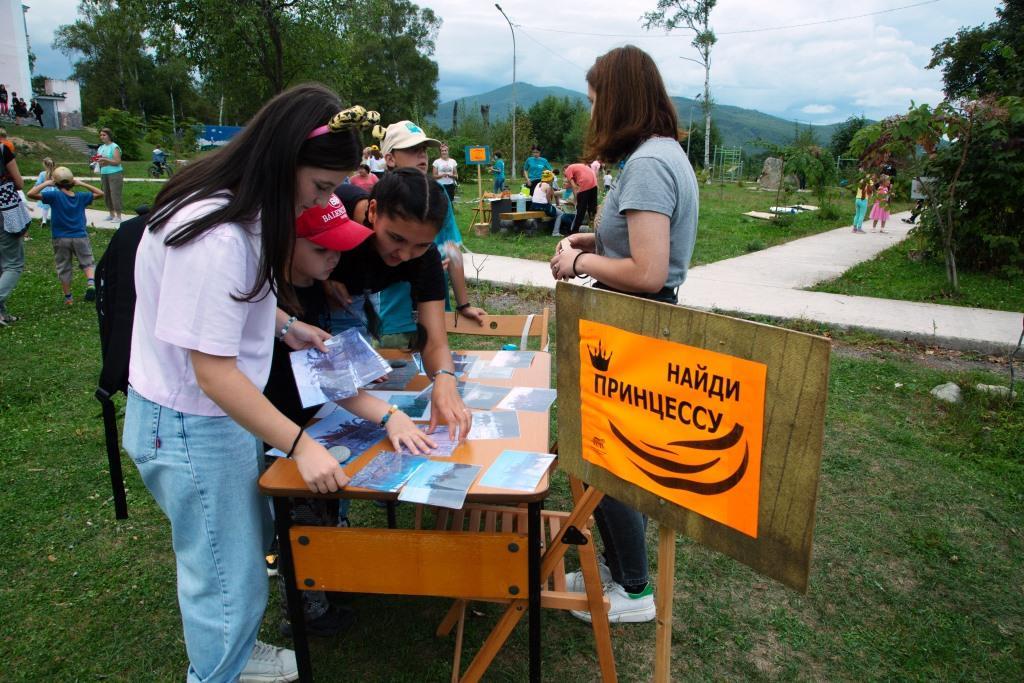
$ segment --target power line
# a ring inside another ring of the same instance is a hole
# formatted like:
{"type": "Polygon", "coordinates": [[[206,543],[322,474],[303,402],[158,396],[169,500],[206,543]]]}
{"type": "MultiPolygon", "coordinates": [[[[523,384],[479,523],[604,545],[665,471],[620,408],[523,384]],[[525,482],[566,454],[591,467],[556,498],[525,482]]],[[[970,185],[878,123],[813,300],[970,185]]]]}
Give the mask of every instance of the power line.
{"type": "MultiPolygon", "coordinates": [[[[885,14],[937,3],[941,0],[925,0],[925,1],[893,8],[855,15],[790,25],[739,30],[732,31],[716,32],[716,36],[736,35],[801,28],[840,22],[885,14]]],[[[533,30],[564,34],[597,37],[646,39],[657,38],[672,38],[679,37],[686,34],[681,33],[651,34],[614,34],[581,32],[547,28],[536,26],[524,26],[520,25],[519,28],[529,28],[533,30]]]]}
{"type": "Polygon", "coordinates": [[[583,72],[587,72],[587,68],[581,66],[561,55],[560,51],[554,50],[545,45],[525,31],[523,26],[516,24],[516,28],[519,29],[520,33],[525,36],[544,49],[547,53],[555,56],[583,72]]]}

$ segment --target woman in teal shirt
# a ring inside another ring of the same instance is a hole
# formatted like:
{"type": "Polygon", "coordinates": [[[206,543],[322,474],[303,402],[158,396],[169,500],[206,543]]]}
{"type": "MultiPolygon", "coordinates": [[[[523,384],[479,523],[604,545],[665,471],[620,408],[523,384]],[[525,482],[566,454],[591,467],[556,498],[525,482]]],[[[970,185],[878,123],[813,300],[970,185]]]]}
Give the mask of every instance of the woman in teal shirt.
{"type": "Polygon", "coordinates": [[[101,144],[97,151],[101,177],[101,184],[107,205],[109,214],[106,219],[113,222],[120,222],[122,218],[122,194],[123,178],[122,155],[120,147],[112,141],[112,131],[108,128],[102,128],[99,134],[101,144]]]}

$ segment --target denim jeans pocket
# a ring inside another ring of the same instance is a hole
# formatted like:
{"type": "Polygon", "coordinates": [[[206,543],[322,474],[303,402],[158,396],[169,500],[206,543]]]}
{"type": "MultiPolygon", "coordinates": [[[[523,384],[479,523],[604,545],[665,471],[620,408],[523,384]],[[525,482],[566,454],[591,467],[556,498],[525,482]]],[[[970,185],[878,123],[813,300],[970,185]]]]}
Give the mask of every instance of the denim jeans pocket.
{"type": "Polygon", "coordinates": [[[129,387],[128,392],[128,399],[126,407],[122,443],[123,447],[137,466],[150,461],[157,457],[160,444],[159,435],[159,428],[162,406],[146,399],[129,387]]]}

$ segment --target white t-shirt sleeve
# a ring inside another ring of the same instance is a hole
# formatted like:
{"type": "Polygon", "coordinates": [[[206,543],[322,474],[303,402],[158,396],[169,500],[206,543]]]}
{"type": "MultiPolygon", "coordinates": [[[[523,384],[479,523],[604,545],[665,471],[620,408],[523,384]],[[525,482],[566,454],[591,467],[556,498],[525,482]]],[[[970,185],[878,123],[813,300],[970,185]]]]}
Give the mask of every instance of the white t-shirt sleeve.
{"type": "Polygon", "coordinates": [[[154,333],[157,339],[172,345],[217,356],[234,357],[239,356],[242,332],[246,321],[248,302],[236,300],[251,288],[253,277],[242,264],[247,264],[247,241],[240,228],[223,226],[181,247],[167,249],[160,286],[161,290],[154,333]]]}

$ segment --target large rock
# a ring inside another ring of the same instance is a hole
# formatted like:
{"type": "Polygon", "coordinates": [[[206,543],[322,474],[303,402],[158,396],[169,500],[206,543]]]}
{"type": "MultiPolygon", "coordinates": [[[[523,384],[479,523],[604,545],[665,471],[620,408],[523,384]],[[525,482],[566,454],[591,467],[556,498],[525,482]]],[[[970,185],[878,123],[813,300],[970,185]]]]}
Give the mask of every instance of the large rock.
{"type": "Polygon", "coordinates": [[[946,402],[955,404],[961,402],[961,389],[956,383],[950,382],[934,387],[929,393],[939,400],[946,402]]]}
{"type": "Polygon", "coordinates": [[[783,159],[774,157],[769,157],[765,159],[761,173],[757,181],[760,188],[768,190],[778,190],[782,181],[783,159]]]}

